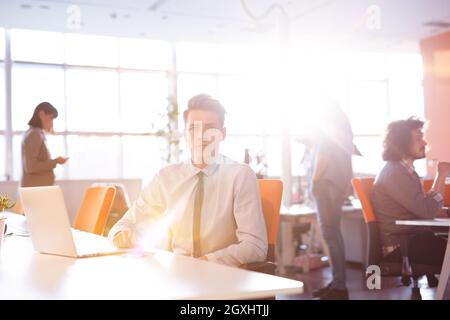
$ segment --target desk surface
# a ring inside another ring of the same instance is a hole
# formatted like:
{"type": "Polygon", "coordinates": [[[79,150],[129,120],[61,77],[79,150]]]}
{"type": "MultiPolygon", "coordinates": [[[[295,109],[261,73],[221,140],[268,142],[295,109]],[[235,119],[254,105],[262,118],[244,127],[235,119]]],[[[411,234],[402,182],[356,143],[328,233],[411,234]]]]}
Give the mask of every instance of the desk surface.
{"type": "Polygon", "coordinates": [[[156,250],[142,255],[129,254],[77,259],[35,253],[29,237],[10,236],[5,239],[0,252],[0,299],[171,299],[252,299],[272,296],[276,294],[297,294],[303,292],[303,282],[225,266],[188,257],[176,255],[169,252],[156,250]]]}
{"type": "Polygon", "coordinates": [[[438,218],[434,219],[430,219],[404,220],[396,220],[396,224],[399,225],[423,226],[440,226],[444,227],[449,226],[450,228],[450,218],[438,218]]]}

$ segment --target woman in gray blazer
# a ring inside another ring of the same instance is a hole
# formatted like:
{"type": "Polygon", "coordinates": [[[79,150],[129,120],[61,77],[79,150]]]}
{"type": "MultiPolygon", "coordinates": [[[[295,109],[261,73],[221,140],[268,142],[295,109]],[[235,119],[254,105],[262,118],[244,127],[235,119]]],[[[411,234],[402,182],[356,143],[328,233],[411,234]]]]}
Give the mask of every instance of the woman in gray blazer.
{"type": "Polygon", "coordinates": [[[64,164],[68,158],[58,157],[52,160],[46,144],[45,133],[53,133],[53,121],[58,115],[57,109],[47,102],[41,102],[35,109],[32,117],[28,123],[29,128],[23,135],[21,150],[22,156],[22,177],[20,183],[21,187],[44,186],[54,185],[55,177],[53,170],[57,164],[64,164]]]}

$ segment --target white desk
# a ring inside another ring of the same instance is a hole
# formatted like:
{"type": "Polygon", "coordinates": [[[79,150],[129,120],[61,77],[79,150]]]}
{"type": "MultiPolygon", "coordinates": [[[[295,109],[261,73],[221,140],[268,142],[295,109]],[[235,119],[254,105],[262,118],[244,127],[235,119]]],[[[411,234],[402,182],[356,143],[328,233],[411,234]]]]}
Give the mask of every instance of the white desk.
{"type": "Polygon", "coordinates": [[[300,223],[310,223],[311,227],[309,241],[307,248],[306,255],[307,257],[305,265],[303,267],[303,272],[309,272],[309,257],[316,238],[320,240],[323,249],[328,256],[328,249],[322,238],[320,229],[317,221],[315,209],[307,206],[295,205],[296,206],[287,207],[283,206],[280,210],[280,235],[279,240],[277,243],[277,262],[280,273],[285,273],[285,266],[291,266],[294,264],[294,260],[296,253],[296,249],[293,244],[293,240],[294,236],[293,231],[293,225],[300,223]]]}
{"type": "Polygon", "coordinates": [[[40,254],[33,251],[31,241],[28,237],[11,236],[5,239],[0,254],[0,299],[168,299],[253,299],[273,296],[277,294],[298,294],[303,292],[303,282],[225,266],[188,257],[176,255],[169,252],[156,250],[142,256],[130,255],[118,255],[79,259],[40,254]]]}
{"type": "MultiPolygon", "coordinates": [[[[444,260],[439,279],[439,282],[436,294],[436,299],[441,300],[443,299],[449,278],[450,272],[450,228],[449,231],[449,236],[447,242],[446,252],[445,253],[444,260]]],[[[400,225],[421,226],[431,226],[450,227],[450,218],[440,218],[442,219],[420,220],[397,220],[396,224],[400,225]]]]}
{"type": "MultiPolygon", "coordinates": [[[[294,205],[290,207],[282,206],[280,210],[280,230],[276,248],[278,268],[281,273],[285,272],[285,267],[294,265],[293,264],[296,252],[296,249],[293,244],[293,226],[297,223],[310,223],[311,225],[309,240],[306,253],[307,259],[302,271],[309,272],[309,257],[311,253],[311,250],[316,240],[319,240],[322,248],[326,256],[329,256],[328,247],[323,239],[319,225],[317,222],[317,214],[316,209],[303,205],[294,205]]],[[[343,206],[342,209],[343,213],[349,213],[362,210],[359,202],[355,202],[350,206],[343,206]]]]}

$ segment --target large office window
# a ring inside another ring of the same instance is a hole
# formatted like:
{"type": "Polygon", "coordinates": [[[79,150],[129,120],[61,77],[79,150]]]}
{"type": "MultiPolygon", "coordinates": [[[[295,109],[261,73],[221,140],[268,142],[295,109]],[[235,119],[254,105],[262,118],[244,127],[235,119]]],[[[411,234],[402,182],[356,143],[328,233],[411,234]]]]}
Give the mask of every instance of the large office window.
{"type": "Polygon", "coordinates": [[[57,108],[58,112],[58,117],[54,122],[55,130],[60,131],[64,130],[65,117],[64,84],[64,71],[62,67],[54,66],[48,66],[19,63],[15,63],[12,70],[12,127],[14,131],[23,131],[29,128],[27,124],[31,117],[36,106],[40,103],[45,101],[49,102],[57,108]]]}
{"type": "Polygon", "coordinates": [[[148,73],[133,71],[128,71],[120,73],[120,104],[122,107],[120,113],[121,130],[124,132],[139,132],[143,133],[154,132],[164,127],[166,118],[165,114],[167,110],[168,100],[168,82],[165,73],[148,73]]]}
{"type": "MultiPolygon", "coordinates": [[[[5,129],[6,121],[5,98],[5,90],[1,89],[0,91],[0,151],[0,181],[6,179],[6,144],[5,135],[1,133],[3,133],[5,129]]],[[[5,85],[4,80],[4,69],[3,64],[0,60],[0,88],[4,88],[5,85]]],[[[5,40],[2,37],[3,33],[3,29],[0,29],[0,42],[5,40]]],[[[2,46],[0,43],[0,50],[2,50],[2,46]]],[[[3,57],[0,52],[0,59],[3,57]]]]}
{"type": "MultiPolygon", "coordinates": [[[[70,159],[66,166],[58,166],[56,170],[57,179],[84,179],[132,177],[148,180],[165,161],[165,139],[156,137],[156,133],[167,126],[167,111],[169,86],[167,74],[171,68],[171,50],[168,42],[160,41],[108,37],[13,29],[11,33],[12,87],[13,170],[12,177],[19,180],[21,173],[21,138],[34,109],[39,102],[48,101],[58,109],[59,115],[54,123],[56,135],[46,137],[52,157],[69,155],[70,159]]],[[[0,93],[0,112],[5,115],[3,89],[0,93]]],[[[4,48],[5,41],[3,31],[0,35],[0,47],[4,48]]],[[[6,148],[4,136],[0,135],[2,141],[0,148],[6,148]]],[[[4,129],[4,121],[0,122],[0,131],[4,129]]],[[[3,172],[5,157],[0,162],[3,172]]],[[[3,65],[0,60],[0,67],[3,72],[3,65]]],[[[4,59],[2,49],[0,59],[4,59]]],[[[2,72],[1,85],[4,78],[2,72]]]]}
{"type": "Polygon", "coordinates": [[[131,178],[142,178],[146,180],[150,179],[154,173],[158,171],[166,162],[165,159],[167,147],[164,139],[160,137],[148,136],[125,136],[122,138],[123,150],[123,176],[131,178]]]}
{"type": "Polygon", "coordinates": [[[6,167],[5,168],[6,163],[5,162],[6,160],[5,153],[6,155],[5,139],[3,135],[0,135],[0,176],[0,181],[5,179],[5,175],[6,175],[5,171],[6,167]]]}
{"type": "Polygon", "coordinates": [[[119,64],[119,40],[113,37],[97,36],[74,34],[65,34],[64,40],[65,46],[65,62],[70,65],[94,66],[99,67],[117,67],[119,64]]]}
{"type": "Polygon", "coordinates": [[[5,29],[1,28],[0,29],[0,60],[3,60],[5,55],[5,29]]]}
{"type": "MultiPolygon", "coordinates": [[[[244,162],[246,149],[252,159],[251,166],[256,170],[271,176],[281,176],[281,144],[280,129],[282,122],[279,111],[280,105],[275,93],[274,87],[277,82],[273,75],[278,62],[274,51],[270,48],[253,48],[249,46],[225,45],[209,45],[190,43],[181,43],[177,45],[178,95],[178,100],[181,112],[185,109],[189,98],[198,93],[204,93],[209,94],[219,99],[227,111],[225,125],[227,129],[227,136],[222,146],[222,153],[238,161],[244,162]]],[[[182,126],[182,118],[180,113],[180,126],[182,126]]]]}
{"type": "Polygon", "coordinates": [[[66,71],[66,88],[67,110],[67,118],[71,120],[66,122],[68,131],[109,132],[119,131],[119,126],[120,122],[119,117],[119,80],[118,73],[112,70],[73,69],[71,68],[66,71]]]}
{"type": "Polygon", "coordinates": [[[56,32],[49,32],[28,30],[14,29],[11,32],[11,54],[14,61],[29,61],[43,63],[51,63],[60,64],[64,62],[64,51],[63,34],[56,32]]]}
{"type": "Polygon", "coordinates": [[[216,45],[208,44],[186,43],[178,43],[176,47],[177,55],[177,70],[183,72],[217,72],[218,66],[218,48],[216,45]]]}
{"type": "Polygon", "coordinates": [[[120,177],[122,168],[119,159],[121,159],[120,148],[120,137],[115,135],[106,137],[100,136],[79,136],[69,135],[67,138],[69,162],[67,162],[69,173],[69,177],[73,179],[91,179],[94,177],[99,179],[114,178],[120,177]]]}
{"type": "Polygon", "coordinates": [[[0,91],[0,131],[4,131],[5,129],[6,121],[6,117],[5,98],[5,91],[3,88],[5,88],[4,77],[4,66],[2,62],[0,60],[0,88],[2,88],[0,91]]]}
{"type": "Polygon", "coordinates": [[[353,131],[358,135],[369,135],[378,134],[383,131],[385,126],[388,121],[388,109],[387,88],[386,83],[379,81],[364,81],[354,82],[352,81],[349,85],[349,99],[347,107],[348,113],[352,126],[353,131]],[[371,119],[371,121],[367,121],[367,119],[371,119]]]}
{"type": "MultiPolygon", "coordinates": [[[[4,87],[5,89],[4,76],[4,66],[3,62],[5,53],[5,30],[2,28],[0,28],[0,89],[1,87],[0,94],[0,132],[4,132],[6,123],[6,119],[5,114],[6,116],[5,101],[5,92],[4,87]]],[[[6,179],[6,146],[5,135],[0,133],[0,180],[6,179]]]]}
{"type": "Polygon", "coordinates": [[[119,51],[120,67],[126,68],[137,69],[162,70],[167,70],[171,68],[171,56],[170,47],[168,43],[164,41],[152,40],[147,40],[124,38],[119,38],[119,51]]]}
{"type": "MultiPolygon", "coordinates": [[[[292,56],[291,92],[295,93],[291,99],[293,106],[290,110],[290,129],[292,136],[291,148],[292,170],[293,175],[303,175],[307,165],[308,157],[304,157],[305,150],[303,145],[298,142],[303,134],[308,130],[315,111],[311,97],[311,91],[319,96],[326,96],[336,101],[348,115],[355,137],[354,141],[363,155],[353,157],[354,171],[358,174],[376,174],[384,164],[381,157],[382,147],[382,137],[388,122],[399,119],[404,119],[412,116],[423,117],[422,65],[420,55],[413,54],[401,55],[391,55],[371,53],[305,53],[299,52],[292,56]]],[[[423,160],[416,167],[419,173],[425,176],[426,170],[423,160]]]]}
{"type": "MultiPolygon", "coordinates": [[[[352,53],[338,52],[312,52],[294,49],[281,58],[280,51],[273,47],[243,45],[187,43],[170,44],[163,41],[48,32],[11,29],[12,82],[13,178],[20,178],[20,149],[21,137],[34,108],[39,102],[48,101],[58,107],[59,117],[55,121],[56,135],[47,137],[52,156],[66,155],[71,157],[66,166],[58,166],[57,177],[61,179],[140,177],[147,181],[168,159],[167,139],[159,135],[167,128],[167,112],[169,93],[176,92],[179,112],[179,131],[184,129],[182,114],[192,96],[199,93],[209,94],[219,99],[227,110],[226,121],[227,137],[222,146],[222,153],[238,161],[244,161],[246,152],[250,155],[251,165],[256,171],[271,177],[280,177],[285,169],[290,169],[293,177],[308,175],[307,150],[301,142],[302,137],[314,123],[314,96],[327,96],[335,99],[348,114],[355,136],[355,143],[364,156],[354,158],[354,172],[365,174],[376,174],[384,163],[381,159],[382,137],[386,124],[390,121],[411,116],[423,117],[422,63],[420,55],[408,54],[352,53]],[[282,161],[286,154],[291,154],[291,168],[282,168],[288,164],[282,161]]],[[[4,32],[0,28],[0,70],[3,82],[4,32]]],[[[0,121],[0,151],[7,152],[4,135],[5,121],[0,121]]],[[[5,114],[4,97],[1,91],[0,113],[5,114]]],[[[183,155],[187,155],[185,143],[181,140],[180,149],[183,155]]],[[[417,168],[420,174],[425,174],[425,165],[419,164],[417,168]]],[[[6,156],[0,160],[2,173],[6,156]]]]}

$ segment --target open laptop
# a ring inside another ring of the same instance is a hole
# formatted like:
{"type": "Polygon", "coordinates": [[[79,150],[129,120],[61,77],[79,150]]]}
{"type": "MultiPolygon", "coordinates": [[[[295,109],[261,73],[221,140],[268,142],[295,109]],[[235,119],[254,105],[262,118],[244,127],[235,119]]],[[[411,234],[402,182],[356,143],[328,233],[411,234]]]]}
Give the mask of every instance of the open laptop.
{"type": "Polygon", "coordinates": [[[118,250],[104,237],[71,228],[70,222],[66,208],[62,191],[59,186],[48,186],[44,187],[35,187],[19,188],[20,195],[27,221],[29,231],[35,250],[41,253],[80,258],[125,253],[127,250],[118,250]]]}

